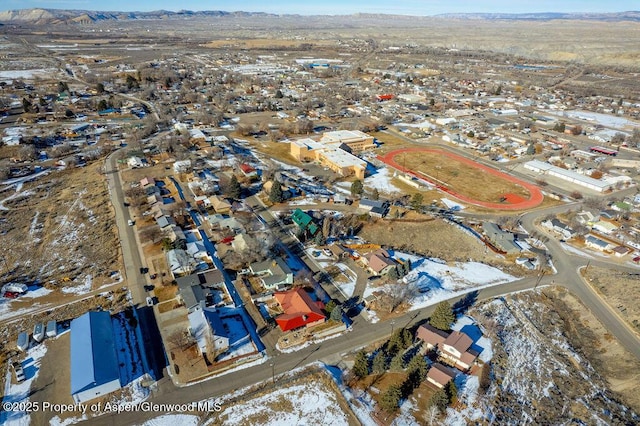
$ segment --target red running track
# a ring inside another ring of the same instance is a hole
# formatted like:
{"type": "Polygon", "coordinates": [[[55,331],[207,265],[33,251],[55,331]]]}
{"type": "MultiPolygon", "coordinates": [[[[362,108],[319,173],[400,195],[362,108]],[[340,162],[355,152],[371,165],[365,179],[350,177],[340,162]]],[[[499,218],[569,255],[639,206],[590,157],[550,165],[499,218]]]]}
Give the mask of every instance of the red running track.
{"type": "Polygon", "coordinates": [[[538,187],[523,181],[493,168],[475,162],[467,158],[444,150],[424,148],[405,148],[390,152],[382,156],[378,156],[379,160],[403,172],[411,175],[421,180],[427,181],[443,192],[456,198],[461,201],[490,209],[505,210],[522,210],[535,208],[543,202],[544,196],[538,187]],[[530,195],[528,199],[522,199],[518,196],[513,197],[513,194],[503,194],[507,199],[507,203],[495,203],[482,201],[471,198],[453,191],[443,186],[430,181],[423,176],[416,174],[413,170],[404,168],[395,161],[395,157],[401,154],[411,152],[425,152],[454,159],[469,166],[481,169],[493,175],[516,184],[526,189],[530,195]],[[509,203],[510,199],[515,202],[509,203]]]}

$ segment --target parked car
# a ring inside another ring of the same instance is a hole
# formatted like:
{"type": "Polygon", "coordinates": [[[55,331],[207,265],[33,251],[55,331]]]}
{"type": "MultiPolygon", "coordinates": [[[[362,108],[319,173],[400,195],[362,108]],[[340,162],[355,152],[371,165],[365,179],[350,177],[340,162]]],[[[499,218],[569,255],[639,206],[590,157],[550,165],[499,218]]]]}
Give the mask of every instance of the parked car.
{"type": "Polygon", "coordinates": [[[147,296],[146,298],[146,302],[147,306],[152,306],[154,305],[154,301],[152,297],[147,296]]]}
{"type": "Polygon", "coordinates": [[[20,383],[24,381],[25,379],[25,375],[21,363],[15,361],[12,365],[15,373],[16,378],[16,382],[20,383]]]}
{"type": "Polygon", "coordinates": [[[20,294],[20,293],[8,291],[5,291],[4,293],[4,297],[9,299],[13,299],[17,298],[20,294]]]}
{"type": "Polygon", "coordinates": [[[128,220],[128,225],[131,226],[132,226],[136,223],[131,219],[128,220]]]}

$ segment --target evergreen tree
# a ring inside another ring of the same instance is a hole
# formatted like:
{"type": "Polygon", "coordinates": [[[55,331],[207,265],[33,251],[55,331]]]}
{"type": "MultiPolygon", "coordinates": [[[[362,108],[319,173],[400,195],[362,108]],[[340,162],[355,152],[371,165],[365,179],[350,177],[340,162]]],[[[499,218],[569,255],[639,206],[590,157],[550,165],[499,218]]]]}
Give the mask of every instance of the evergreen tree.
{"type": "Polygon", "coordinates": [[[421,193],[415,193],[412,197],[410,204],[413,209],[415,210],[419,210],[422,205],[424,197],[421,193]]]}
{"type": "Polygon", "coordinates": [[[529,143],[527,147],[526,155],[534,155],[535,153],[535,145],[533,143],[529,143]]]}
{"type": "Polygon", "coordinates": [[[430,318],[429,323],[433,326],[441,330],[448,331],[451,325],[455,320],[455,316],[452,309],[450,304],[446,301],[441,301],[436,307],[434,312],[430,318]]]}
{"type": "Polygon", "coordinates": [[[342,306],[338,305],[334,307],[334,308],[331,312],[330,316],[330,320],[337,322],[341,322],[342,320],[342,313],[343,315],[342,306]]]}
{"type": "Polygon", "coordinates": [[[398,385],[390,385],[382,396],[380,402],[382,408],[386,411],[390,413],[394,411],[398,408],[401,396],[402,396],[401,389],[398,385]]]}
{"type": "Polygon", "coordinates": [[[372,365],[372,369],[374,373],[384,373],[386,370],[387,364],[386,359],[386,355],[383,350],[379,350],[375,356],[374,356],[372,365]]]}
{"type": "Polygon", "coordinates": [[[379,200],[380,197],[379,192],[377,188],[374,188],[372,192],[371,198],[374,200],[379,200]]]}
{"type": "Polygon", "coordinates": [[[397,280],[399,277],[397,267],[392,267],[387,273],[388,278],[392,280],[397,280]]]}
{"type": "Polygon", "coordinates": [[[331,220],[330,216],[325,216],[323,220],[322,231],[322,233],[325,238],[329,238],[331,229],[331,220]]]}
{"type": "Polygon", "coordinates": [[[457,398],[458,390],[454,380],[450,380],[444,388],[448,398],[450,404],[454,404],[457,402],[457,398]]]}
{"type": "Polygon", "coordinates": [[[319,245],[323,245],[327,242],[326,241],[322,233],[323,232],[317,232],[314,238],[314,241],[316,245],[321,246],[319,245]]]}
{"type": "Polygon", "coordinates": [[[32,104],[27,98],[23,98],[22,101],[23,108],[24,112],[31,112],[32,108],[32,104]]]}
{"type": "Polygon", "coordinates": [[[428,406],[434,406],[443,413],[448,404],[448,397],[446,393],[443,389],[440,389],[434,393],[429,400],[428,406]]]}
{"type": "Polygon", "coordinates": [[[400,335],[399,334],[400,330],[397,330],[397,331],[393,333],[388,341],[387,340],[386,347],[386,352],[391,356],[395,356],[402,348],[401,349],[402,344],[400,335]]]}
{"type": "Polygon", "coordinates": [[[402,346],[403,350],[407,349],[408,348],[412,345],[413,341],[413,337],[411,332],[407,329],[403,328],[401,331],[402,342],[402,346]]]}
{"type": "Polygon", "coordinates": [[[390,370],[398,372],[403,370],[404,368],[404,355],[403,351],[400,351],[396,353],[396,354],[392,359],[390,365],[390,370]]]}
{"type": "Polygon", "coordinates": [[[486,391],[489,387],[491,383],[491,364],[487,363],[483,365],[480,375],[479,380],[479,387],[481,390],[486,391]]]}
{"type": "Polygon", "coordinates": [[[269,200],[274,203],[280,203],[284,200],[284,196],[281,183],[277,180],[274,180],[273,184],[269,193],[269,200]]]}
{"type": "Polygon", "coordinates": [[[242,189],[238,180],[236,176],[234,174],[231,179],[228,183],[225,192],[227,196],[233,199],[236,199],[240,197],[241,191],[242,189]]]}
{"type": "Polygon", "coordinates": [[[352,184],[350,189],[352,196],[357,196],[362,194],[364,189],[362,181],[358,179],[356,179],[352,184]]]}
{"type": "Polygon", "coordinates": [[[422,354],[418,352],[412,358],[409,362],[407,366],[407,370],[409,374],[415,376],[414,386],[417,387],[426,377],[428,369],[428,366],[424,357],[422,354]]]}
{"type": "Polygon", "coordinates": [[[361,350],[356,355],[352,371],[356,377],[361,378],[366,377],[369,373],[369,365],[368,357],[365,351],[361,350]]]}
{"type": "Polygon", "coordinates": [[[330,315],[337,305],[335,301],[334,300],[330,300],[325,306],[325,311],[330,315]]]}

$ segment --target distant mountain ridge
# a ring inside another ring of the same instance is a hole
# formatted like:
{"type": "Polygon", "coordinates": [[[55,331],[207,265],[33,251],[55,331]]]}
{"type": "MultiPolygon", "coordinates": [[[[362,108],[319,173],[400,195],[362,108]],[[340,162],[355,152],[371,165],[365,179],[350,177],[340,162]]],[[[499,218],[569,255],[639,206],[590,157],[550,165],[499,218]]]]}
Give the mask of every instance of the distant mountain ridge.
{"type": "MultiPolygon", "coordinates": [[[[78,23],[87,24],[93,22],[115,20],[143,20],[166,19],[192,17],[196,18],[213,17],[245,17],[260,16],[264,17],[293,16],[305,17],[298,15],[282,15],[259,12],[198,11],[182,10],[178,12],[162,10],[143,12],[95,11],[33,8],[33,9],[12,10],[0,12],[0,22],[7,22],[39,24],[69,24],[78,23]]],[[[640,21],[640,11],[627,11],[612,13],[554,13],[550,12],[513,14],[509,13],[455,13],[426,16],[417,16],[411,18],[430,19],[504,20],[568,20],[617,21],[640,21]]],[[[353,19],[378,18],[393,16],[408,18],[408,15],[392,15],[361,13],[350,15],[353,19]]]]}
{"type": "Polygon", "coordinates": [[[640,21],[640,11],[624,11],[626,12],[603,13],[582,13],[578,12],[572,13],[545,12],[535,13],[521,13],[517,14],[507,13],[455,13],[434,15],[433,17],[453,19],[470,19],[493,20],[583,20],[606,21],[640,21]]]}

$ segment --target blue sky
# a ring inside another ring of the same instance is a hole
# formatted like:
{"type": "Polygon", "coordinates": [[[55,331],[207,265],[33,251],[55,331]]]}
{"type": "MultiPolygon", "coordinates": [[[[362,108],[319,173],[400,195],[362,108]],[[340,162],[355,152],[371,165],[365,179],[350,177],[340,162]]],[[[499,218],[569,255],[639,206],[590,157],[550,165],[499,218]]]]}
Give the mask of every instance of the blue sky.
{"type": "Polygon", "coordinates": [[[525,12],[614,12],[634,10],[640,10],[640,3],[636,0],[512,0],[328,0],[321,1],[289,0],[282,1],[274,0],[242,0],[238,1],[224,0],[219,1],[213,0],[139,0],[133,2],[129,0],[0,0],[0,10],[36,8],[61,9],[75,9],[109,11],[146,11],[163,9],[176,11],[181,9],[192,10],[257,11],[274,13],[321,14],[382,13],[416,15],[431,15],[443,13],[490,12],[520,13],[525,12]]]}

